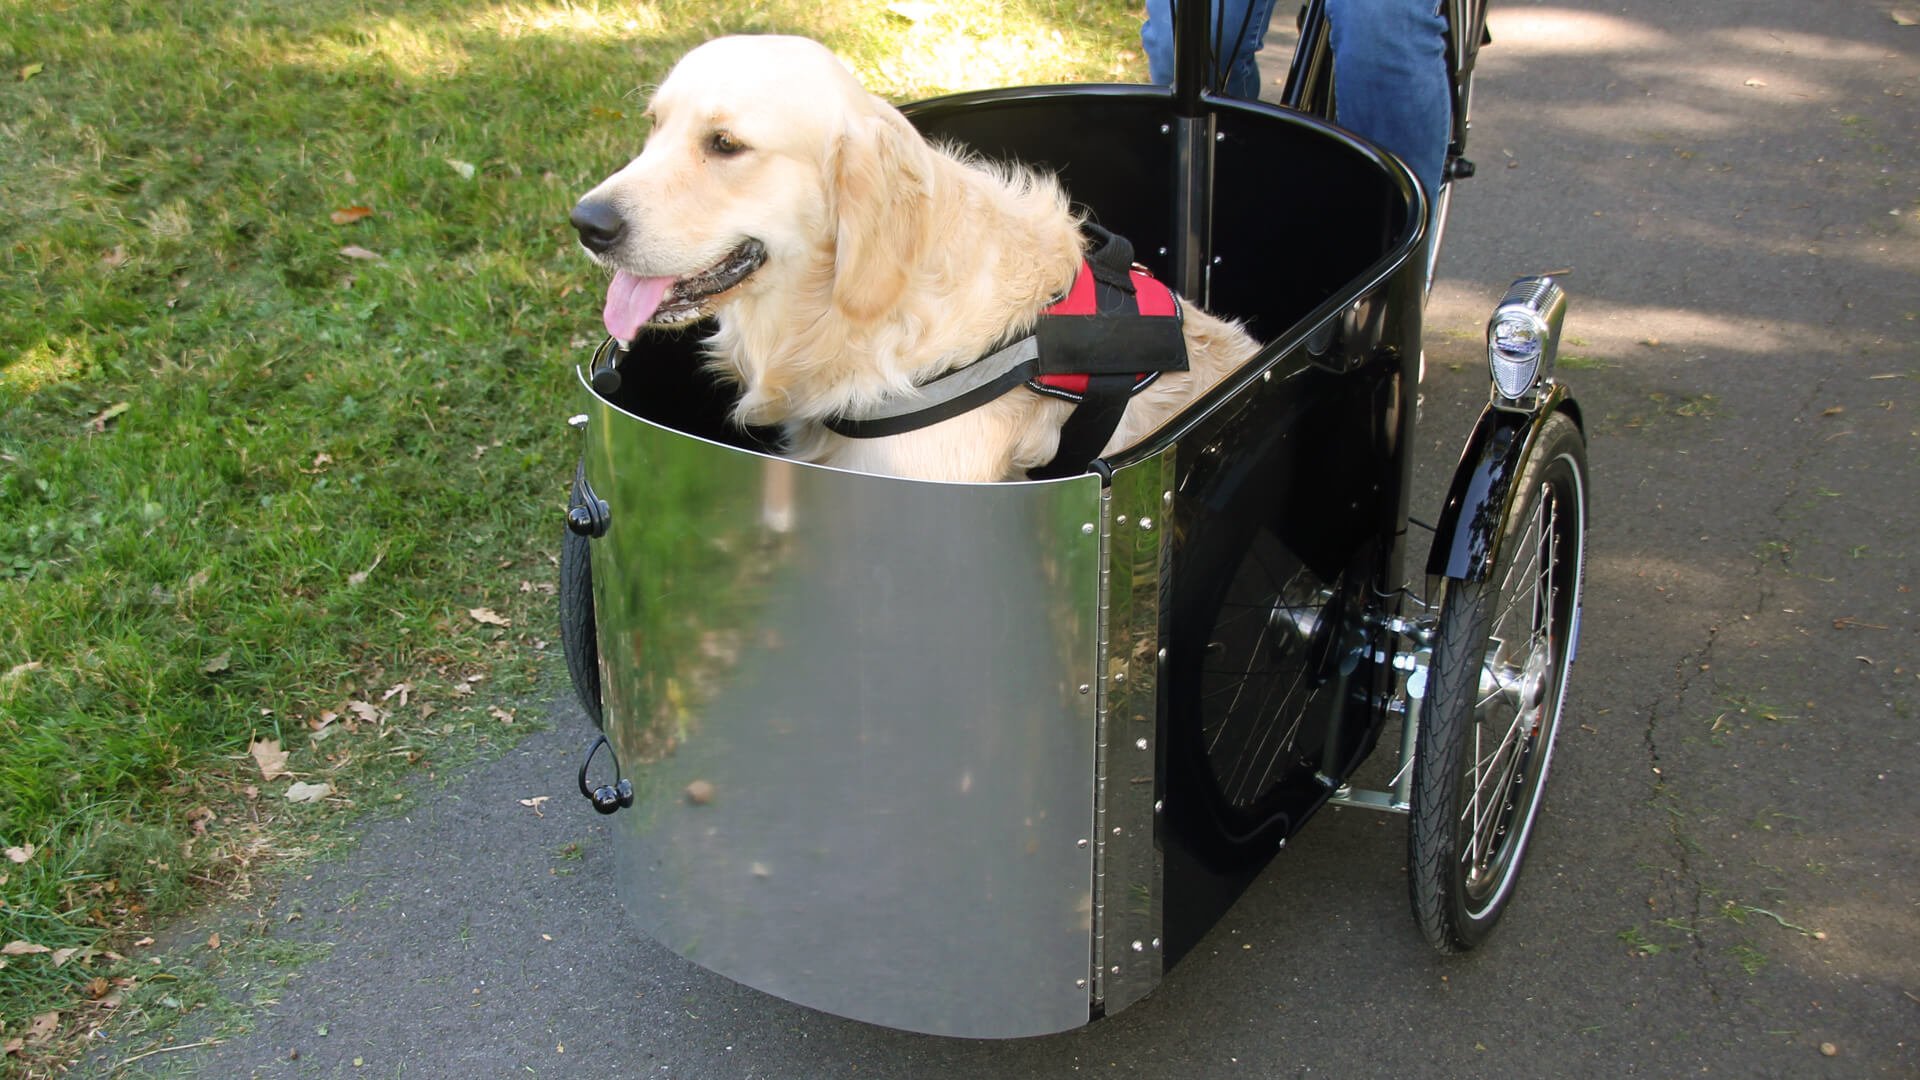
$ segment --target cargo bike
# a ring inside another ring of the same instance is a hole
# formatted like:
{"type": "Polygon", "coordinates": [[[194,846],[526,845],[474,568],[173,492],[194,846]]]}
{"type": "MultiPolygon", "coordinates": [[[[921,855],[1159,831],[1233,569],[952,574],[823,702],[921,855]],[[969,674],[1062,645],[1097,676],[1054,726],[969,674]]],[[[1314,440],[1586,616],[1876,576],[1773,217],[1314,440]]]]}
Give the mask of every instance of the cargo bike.
{"type": "MultiPolygon", "coordinates": [[[[579,373],[584,456],[573,486],[561,558],[562,633],[580,702],[603,731],[579,767],[579,790],[611,817],[621,901],[635,926],[703,968],[815,1009],[904,1030],[990,1039],[1060,1032],[1114,1013],[1151,992],[1297,829],[1329,803],[1407,814],[1411,905],[1424,936],[1444,952],[1477,945],[1506,906],[1539,810],[1578,630],[1587,500],[1582,417],[1552,365],[1567,297],[1549,277],[1516,281],[1488,323],[1490,393],[1430,527],[1409,518],[1430,214],[1426,196],[1401,161],[1331,124],[1324,22],[1317,0],[1305,10],[1285,107],[1229,100],[1210,91],[1204,4],[1180,13],[1176,85],[1043,87],[970,93],[906,107],[925,133],[1059,173],[1070,194],[1176,290],[1248,325],[1265,349],[1159,432],[1071,477],[999,484],[949,484],[849,473],[777,457],[765,435],[728,424],[729,393],[701,370],[700,329],[620,347],[609,341],[579,373]],[[1352,777],[1384,741],[1388,781],[1363,791],[1352,777]]],[[[1457,123],[1449,180],[1471,173],[1460,155],[1480,11],[1452,3],[1457,123]]]]}

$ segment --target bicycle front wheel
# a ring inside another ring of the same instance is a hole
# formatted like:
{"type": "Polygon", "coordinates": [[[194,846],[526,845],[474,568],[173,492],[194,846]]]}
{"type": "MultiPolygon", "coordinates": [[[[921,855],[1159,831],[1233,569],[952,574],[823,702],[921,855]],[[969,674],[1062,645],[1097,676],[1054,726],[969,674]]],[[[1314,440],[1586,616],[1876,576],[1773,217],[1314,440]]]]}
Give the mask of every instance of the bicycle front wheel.
{"type": "Polygon", "coordinates": [[[1409,830],[1410,893],[1416,919],[1429,942],[1444,952],[1466,951],[1485,940],[1510,898],[1541,803],[1577,633],[1586,521],[1585,441],[1569,418],[1556,414],[1544,424],[1520,477],[1492,573],[1482,582],[1448,581],[1433,647],[1426,713],[1418,735],[1409,830]]]}

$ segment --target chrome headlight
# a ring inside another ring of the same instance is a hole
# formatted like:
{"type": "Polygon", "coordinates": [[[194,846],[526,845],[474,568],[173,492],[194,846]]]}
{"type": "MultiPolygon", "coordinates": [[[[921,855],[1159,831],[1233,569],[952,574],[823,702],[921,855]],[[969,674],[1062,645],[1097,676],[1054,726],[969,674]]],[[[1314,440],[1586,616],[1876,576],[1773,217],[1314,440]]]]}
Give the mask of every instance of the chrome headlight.
{"type": "Polygon", "coordinates": [[[1549,277],[1528,277],[1515,282],[1495,310],[1487,331],[1489,367],[1497,396],[1514,401],[1526,397],[1552,372],[1567,301],[1566,292],[1549,277]]]}

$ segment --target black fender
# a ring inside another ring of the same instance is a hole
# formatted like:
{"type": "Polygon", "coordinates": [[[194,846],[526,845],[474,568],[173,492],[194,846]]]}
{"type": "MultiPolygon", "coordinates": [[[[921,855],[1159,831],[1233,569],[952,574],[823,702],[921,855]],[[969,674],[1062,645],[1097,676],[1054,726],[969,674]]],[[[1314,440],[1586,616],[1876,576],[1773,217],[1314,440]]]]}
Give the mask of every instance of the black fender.
{"type": "Polygon", "coordinates": [[[1548,417],[1562,411],[1584,432],[1580,411],[1570,392],[1560,384],[1546,386],[1530,408],[1491,403],[1485,407],[1463,451],[1439,517],[1427,566],[1428,575],[1467,581],[1484,581],[1495,564],[1502,527],[1514,496],[1514,482],[1548,417]]]}

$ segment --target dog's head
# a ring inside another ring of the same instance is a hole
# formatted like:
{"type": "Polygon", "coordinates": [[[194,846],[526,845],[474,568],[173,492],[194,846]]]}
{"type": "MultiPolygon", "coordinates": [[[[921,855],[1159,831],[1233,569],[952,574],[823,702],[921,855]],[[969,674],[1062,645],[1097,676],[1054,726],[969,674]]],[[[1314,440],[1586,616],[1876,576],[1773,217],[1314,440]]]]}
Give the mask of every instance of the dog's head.
{"type": "Polygon", "coordinates": [[[645,326],[688,322],[777,289],[785,297],[810,297],[852,319],[872,318],[897,299],[924,232],[922,211],[932,151],[897,111],[867,92],[848,69],[823,46],[802,38],[763,36],[718,38],[687,53],[653,96],[648,111],[654,124],[640,156],[585,195],[570,215],[583,246],[596,261],[616,271],[604,314],[611,335],[628,341],[645,326]]]}

